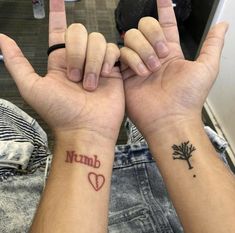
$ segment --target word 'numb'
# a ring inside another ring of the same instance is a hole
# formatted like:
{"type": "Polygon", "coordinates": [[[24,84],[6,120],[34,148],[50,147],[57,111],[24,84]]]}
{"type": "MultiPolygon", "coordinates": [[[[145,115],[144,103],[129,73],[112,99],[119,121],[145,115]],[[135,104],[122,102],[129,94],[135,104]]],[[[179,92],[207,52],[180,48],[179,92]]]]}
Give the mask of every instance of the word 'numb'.
{"type": "Polygon", "coordinates": [[[80,155],[82,154],[77,155],[75,151],[66,151],[66,158],[65,162],[70,163],[79,163],[95,168],[99,168],[101,164],[97,157],[97,155],[90,156],[84,155],[80,155]]]}

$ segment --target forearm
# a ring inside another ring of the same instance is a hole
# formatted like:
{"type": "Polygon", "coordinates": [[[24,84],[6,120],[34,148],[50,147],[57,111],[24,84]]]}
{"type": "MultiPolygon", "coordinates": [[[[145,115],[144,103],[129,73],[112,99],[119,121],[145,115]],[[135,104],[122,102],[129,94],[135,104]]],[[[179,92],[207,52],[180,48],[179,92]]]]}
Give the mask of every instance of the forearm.
{"type": "Polygon", "coordinates": [[[53,232],[93,232],[102,233],[107,232],[108,216],[108,209],[110,185],[111,176],[114,153],[114,145],[102,140],[97,140],[93,138],[86,140],[79,140],[79,137],[76,137],[61,141],[57,141],[55,148],[53,161],[51,170],[43,196],[41,201],[31,229],[32,233],[53,232]]]}
{"type": "Polygon", "coordinates": [[[175,124],[170,124],[162,130],[153,134],[147,139],[152,153],[156,160],[174,205],[183,225],[185,232],[194,233],[224,233],[235,232],[235,226],[234,222],[235,210],[234,198],[235,194],[235,180],[233,175],[228,170],[220,160],[217,155],[207,136],[204,131],[202,123],[200,121],[178,122],[175,124]],[[181,147],[188,148],[182,152],[181,147]]]}

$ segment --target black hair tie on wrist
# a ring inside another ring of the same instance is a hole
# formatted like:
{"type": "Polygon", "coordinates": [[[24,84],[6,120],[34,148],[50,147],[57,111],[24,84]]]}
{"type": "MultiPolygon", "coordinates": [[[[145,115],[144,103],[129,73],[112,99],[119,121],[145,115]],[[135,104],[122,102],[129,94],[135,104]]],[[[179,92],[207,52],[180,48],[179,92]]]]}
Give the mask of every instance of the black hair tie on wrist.
{"type": "Polygon", "coordinates": [[[65,43],[60,43],[62,44],[56,44],[48,48],[47,53],[47,54],[49,57],[50,53],[58,49],[65,48],[65,43]]]}

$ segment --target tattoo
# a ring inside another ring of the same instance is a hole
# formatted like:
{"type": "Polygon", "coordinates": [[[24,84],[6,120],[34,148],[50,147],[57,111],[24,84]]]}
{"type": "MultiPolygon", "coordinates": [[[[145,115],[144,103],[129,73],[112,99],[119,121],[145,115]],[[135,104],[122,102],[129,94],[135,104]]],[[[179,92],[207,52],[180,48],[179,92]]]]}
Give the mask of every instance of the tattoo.
{"type": "MultiPolygon", "coordinates": [[[[90,156],[78,154],[77,155],[75,151],[66,151],[66,158],[65,162],[68,163],[78,163],[83,164],[90,167],[97,168],[95,169],[100,168],[101,164],[100,160],[99,160],[97,155],[90,156]]],[[[94,189],[95,191],[99,191],[103,186],[105,182],[105,178],[104,175],[100,174],[97,174],[93,172],[90,172],[88,175],[88,180],[91,185],[94,189]]]]}
{"type": "Polygon", "coordinates": [[[66,158],[65,162],[70,163],[79,163],[95,168],[99,168],[101,164],[97,157],[97,155],[93,155],[93,158],[86,155],[82,155],[80,154],[78,155],[74,152],[76,151],[66,151],[67,155],[66,153],[66,158]]]}
{"type": "Polygon", "coordinates": [[[88,178],[89,182],[95,190],[95,191],[99,191],[103,186],[105,182],[105,177],[101,174],[97,174],[93,172],[91,172],[88,174],[88,178]]]}
{"type": "MultiPolygon", "coordinates": [[[[192,165],[191,165],[190,161],[189,161],[192,156],[192,152],[196,150],[196,149],[191,143],[189,146],[189,141],[181,143],[181,145],[173,145],[172,148],[174,150],[173,157],[174,160],[178,159],[181,160],[186,160],[188,164],[189,168],[189,169],[193,169],[192,165]]],[[[193,176],[196,177],[196,176],[197,175],[193,176]]]]}

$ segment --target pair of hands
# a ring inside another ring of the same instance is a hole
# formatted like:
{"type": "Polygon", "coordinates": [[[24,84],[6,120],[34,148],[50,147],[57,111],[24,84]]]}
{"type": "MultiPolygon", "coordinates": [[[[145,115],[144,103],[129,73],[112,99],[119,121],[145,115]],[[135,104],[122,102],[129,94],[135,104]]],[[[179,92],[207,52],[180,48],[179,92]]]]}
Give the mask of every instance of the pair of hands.
{"type": "Polygon", "coordinates": [[[180,44],[177,26],[171,0],[157,0],[159,22],[152,18],[148,17],[141,19],[138,29],[133,29],[127,32],[125,38],[125,47],[121,49],[121,74],[117,67],[113,67],[120,54],[118,49],[112,44],[107,44],[103,36],[98,33],[88,34],[85,28],[80,24],[74,24],[67,29],[65,9],[63,0],[50,0],[49,46],[60,43],[66,43],[66,49],[61,49],[51,52],[48,61],[48,74],[43,78],[36,74],[34,70],[14,41],[4,35],[0,34],[0,47],[5,60],[5,64],[15,81],[22,96],[43,118],[53,130],[58,139],[69,138],[79,135],[92,135],[115,144],[124,114],[125,104],[128,115],[146,138],[153,133],[164,129],[169,130],[169,126],[183,122],[194,120],[199,120],[203,104],[216,77],[225,34],[228,25],[224,23],[219,24],[210,31],[197,60],[193,62],[184,60],[180,44]]]}

